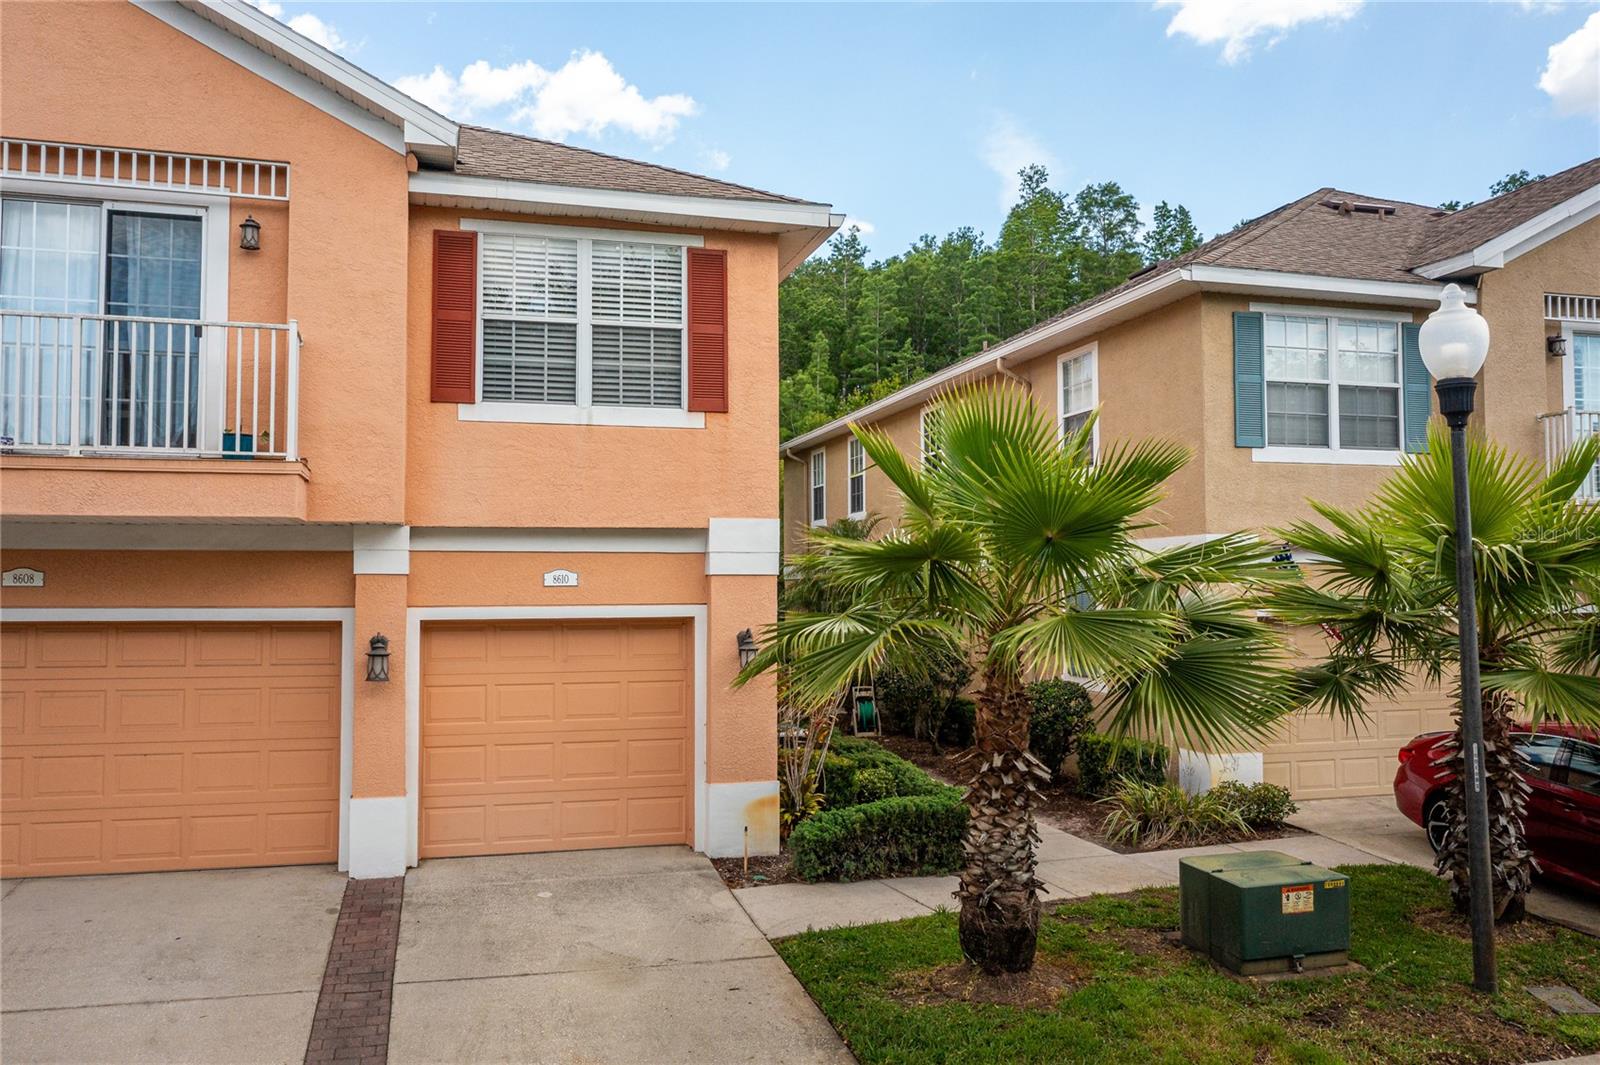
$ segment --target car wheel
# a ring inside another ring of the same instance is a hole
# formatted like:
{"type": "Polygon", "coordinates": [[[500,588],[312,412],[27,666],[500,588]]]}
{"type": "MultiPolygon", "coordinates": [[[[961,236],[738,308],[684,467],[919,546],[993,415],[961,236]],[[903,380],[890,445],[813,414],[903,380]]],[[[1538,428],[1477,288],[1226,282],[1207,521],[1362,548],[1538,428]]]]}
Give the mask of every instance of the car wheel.
{"type": "Polygon", "coordinates": [[[1450,812],[1444,798],[1435,798],[1426,805],[1424,817],[1424,825],[1430,847],[1436,854],[1442,849],[1450,822],[1450,812]]]}

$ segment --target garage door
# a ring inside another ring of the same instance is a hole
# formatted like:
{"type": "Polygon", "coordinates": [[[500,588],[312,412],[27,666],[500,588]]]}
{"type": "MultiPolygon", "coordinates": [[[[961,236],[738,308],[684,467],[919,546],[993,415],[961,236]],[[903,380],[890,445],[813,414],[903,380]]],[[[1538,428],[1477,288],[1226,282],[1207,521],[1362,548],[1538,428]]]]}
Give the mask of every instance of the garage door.
{"type": "Polygon", "coordinates": [[[340,641],[336,626],[277,624],[37,624],[0,627],[0,873],[10,877],[334,862],[337,858],[340,703],[340,641]]]}
{"type": "Polygon", "coordinates": [[[1418,733],[1454,727],[1448,700],[1437,687],[1429,688],[1419,684],[1416,690],[1369,705],[1370,722],[1348,728],[1328,714],[1296,715],[1285,724],[1280,742],[1267,746],[1264,752],[1264,780],[1288,787],[1297,799],[1391,794],[1399,749],[1418,733]]]}
{"type": "Polygon", "coordinates": [[[692,699],[692,642],[688,625],[678,621],[443,623],[423,627],[422,670],[419,853],[423,858],[689,842],[691,829],[692,699]]]}

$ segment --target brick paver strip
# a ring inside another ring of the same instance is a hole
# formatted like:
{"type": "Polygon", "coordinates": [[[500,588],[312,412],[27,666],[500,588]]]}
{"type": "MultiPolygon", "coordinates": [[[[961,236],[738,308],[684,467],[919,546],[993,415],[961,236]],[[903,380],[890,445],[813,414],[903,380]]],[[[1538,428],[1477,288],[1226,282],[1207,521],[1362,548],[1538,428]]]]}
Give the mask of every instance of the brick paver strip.
{"type": "Polygon", "coordinates": [[[385,1065],[387,1054],[393,982],[405,878],[391,878],[348,881],[331,945],[304,1059],[305,1065],[385,1065]]]}

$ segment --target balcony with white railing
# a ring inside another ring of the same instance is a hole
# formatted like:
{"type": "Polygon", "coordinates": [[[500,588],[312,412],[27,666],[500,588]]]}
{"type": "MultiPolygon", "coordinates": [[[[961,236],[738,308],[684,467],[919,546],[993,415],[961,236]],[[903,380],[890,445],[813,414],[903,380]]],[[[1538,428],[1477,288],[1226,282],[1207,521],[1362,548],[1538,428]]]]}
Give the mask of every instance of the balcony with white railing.
{"type": "MultiPolygon", "coordinates": [[[[1565,456],[1575,443],[1587,437],[1600,436],[1600,410],[1580,410],[1569,408],[1538,416],[1543,435],[1546,467],[1551,468],[1565,456]]],[[[1578,491],[1578,499],[1600,500],[1600,465],[1598,463],[1578,491]]]]}
{"type": "Polygon", "coordinates": [[[298,406],[300,339],[296,324],[0,310],[0,466],[5,472],[4,516],[277,519],[303,517],[306,471],[299,452],[298,406]],[[95,474],[63,482],[79,469],[95,474]]]}

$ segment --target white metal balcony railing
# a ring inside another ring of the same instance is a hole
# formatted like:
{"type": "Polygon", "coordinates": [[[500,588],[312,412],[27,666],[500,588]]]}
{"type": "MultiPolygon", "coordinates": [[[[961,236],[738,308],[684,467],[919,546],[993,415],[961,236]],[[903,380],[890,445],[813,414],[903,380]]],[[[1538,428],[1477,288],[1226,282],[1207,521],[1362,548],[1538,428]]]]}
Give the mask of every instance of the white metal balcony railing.
{"type": "MultiPolygon", "coordinates": [[[[1579,410],[1567,409],[1537,416],[1543,431],[1546,463],[1547,468],[1551,467],[1567,453],[1576,441],[1592,436],[1600,436],[1600,410],[1579,410]]],[[[1578,497],[1584,499],[1600,499],[1600,462],[1579,489],[1578,497]]]]}
{"type": "Polygon", "coordinates": [[[0,310],[0,452],[22,454],[298,459],[298,387],[300,339],[296,322],[276,324],[0,310]]]}

